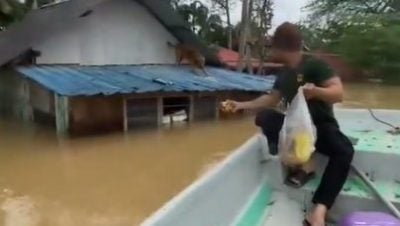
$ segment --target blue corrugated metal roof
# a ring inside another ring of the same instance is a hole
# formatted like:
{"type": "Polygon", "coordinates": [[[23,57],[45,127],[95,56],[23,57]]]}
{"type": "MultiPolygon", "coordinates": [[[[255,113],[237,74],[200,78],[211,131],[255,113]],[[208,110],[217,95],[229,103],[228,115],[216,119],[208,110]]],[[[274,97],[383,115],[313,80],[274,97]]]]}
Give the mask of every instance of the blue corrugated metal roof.
{"type": "Polygon", "coordinates": [[[260,77],[226,70],[217,68],[208,67],[207,72],[212,76],[208,77],[203,77],[195,75],[188,66],[161,65],[121,66],[61,66],[53,65],[51,66],[36,66],[22,67],[16,68],[20,73],[49,89],[61,95],[69,96],[90,95],[102,94],[106,95],[136,93],[161,92],[185,92],[208,91],[266,91],[272,88],[274,77],[260,77]]]}

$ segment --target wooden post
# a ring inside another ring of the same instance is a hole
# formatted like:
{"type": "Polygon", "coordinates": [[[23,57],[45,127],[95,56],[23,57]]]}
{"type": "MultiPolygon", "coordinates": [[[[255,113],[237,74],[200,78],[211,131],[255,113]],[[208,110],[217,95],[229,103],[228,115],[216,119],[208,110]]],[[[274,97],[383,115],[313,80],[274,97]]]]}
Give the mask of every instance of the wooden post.
{"type": "Polygon", "coordinates": [[[30,99],[30,90],[29,83],[27,80],[23,80],[22,87],[23,105],[21,111],[22,109],[22,117],[25,122],[33,121],[33,112],[32,105],[30,99]]]}
{"type": "Polygon", "coordinates": [[[218,121],[220,114],[220,100],[217,95],[215,98],[215,119],[217,119],[218,121]]]}
{"type": "Polygon", "coordinates": [[[157,122],[158,126],[162,126],[163,120],[164,111],[163,106],[163,98],[161,97],[157,97],[157,122]]]}
{"type": "Polygon", "coordinates": [[[59,95],[58,94],[54,94],[55,105],[56,125],[58,135],[67,135],[69,131],[69,101],[68,97],[59,95]]]}
{"type": "Polygon", "coordinates": [[[247,43],[246,47],[246,51],[245,53],[246,63],[247,69],[249,74],[253,74],[253,68],[251,56],[251,49],[249,45],[247,43]]]}
{"type": "Polygon", "coordinates": [[[191,95],[189,97],[189,107],[188,118],[189,120],[188,119],[189,123],[190,123],[194,121],[194,97],[195,96],[191,95]]]}
{"type": "Polygon", "coordinates": [[[129,128],[128,127],[128,119],[127,104],[127,99],[125,98],[123,98],[123,126],[124,132],[127,132],[129,128]]]}

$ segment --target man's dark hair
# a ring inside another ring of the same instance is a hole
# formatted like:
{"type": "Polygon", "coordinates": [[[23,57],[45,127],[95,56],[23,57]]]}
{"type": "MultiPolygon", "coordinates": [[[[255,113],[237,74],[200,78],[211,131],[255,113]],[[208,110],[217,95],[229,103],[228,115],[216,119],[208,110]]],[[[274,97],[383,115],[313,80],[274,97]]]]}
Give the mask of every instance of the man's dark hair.
{"type": "Polygon", "coordinates": [[[286,22],[277,27],[277,28],[273,36],[272,41],[272,47],[280,50],[287,51],[300,51],[302,50],[303,42],[301,34],[297,26],[291,23],[287,22],[286,22]]]}

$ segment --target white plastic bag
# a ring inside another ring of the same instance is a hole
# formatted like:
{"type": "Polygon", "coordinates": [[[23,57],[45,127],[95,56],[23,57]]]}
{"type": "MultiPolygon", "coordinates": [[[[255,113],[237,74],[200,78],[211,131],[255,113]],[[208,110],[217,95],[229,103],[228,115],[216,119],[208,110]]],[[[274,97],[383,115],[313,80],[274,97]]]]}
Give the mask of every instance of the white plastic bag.
{"type": "Polygon", "coordinates": [[[286,112],[286,114],[282,128],[279,135],[279,152],[282,162],[286,165],[291,166],[304,164],[308,161],[315,150],[316,134],[316,130],[311,117],[306,100],[305,99],[303,91],[303,87],[299,87],[297,94],[292,101],[286,112]]]}

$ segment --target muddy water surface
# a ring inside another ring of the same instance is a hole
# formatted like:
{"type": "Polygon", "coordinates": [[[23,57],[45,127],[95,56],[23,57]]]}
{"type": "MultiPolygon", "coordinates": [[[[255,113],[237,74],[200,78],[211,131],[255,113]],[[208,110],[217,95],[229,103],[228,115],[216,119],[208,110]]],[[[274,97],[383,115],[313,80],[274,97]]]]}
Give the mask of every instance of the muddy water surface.
{"type": "MultiPolygon", "coordinates": [[[[169,129],[165,128],[155,131],[147,131],[132,133],[125,135],[120,134],[58,141],[53,133],[46,129],[31,125],[23,126],[19,123],[7,120],[0,121],[0,225],[14,226],[113,226],[138,225],[143,219],[199,176],[257,131],[251,119],[201,123],[169,129]]],[[[346,97],[342,107],[367,107],[400,109],[400,87],[356,84],[346,85],[346,97]]]]}

